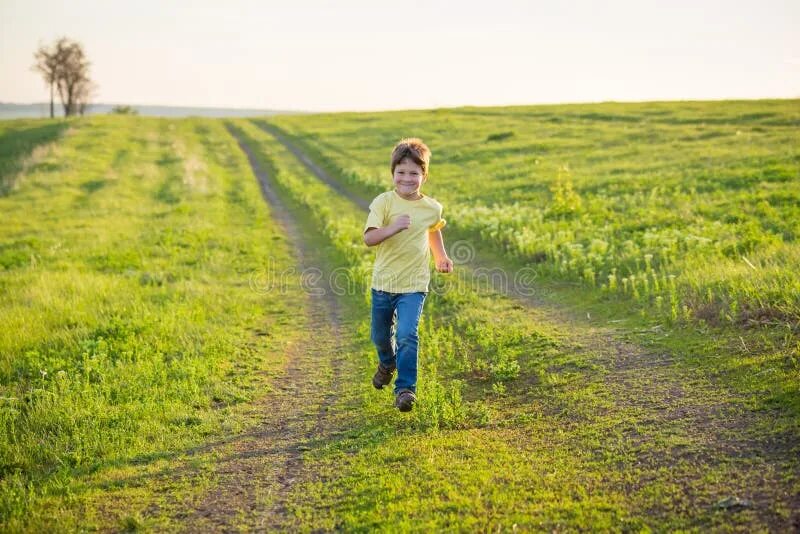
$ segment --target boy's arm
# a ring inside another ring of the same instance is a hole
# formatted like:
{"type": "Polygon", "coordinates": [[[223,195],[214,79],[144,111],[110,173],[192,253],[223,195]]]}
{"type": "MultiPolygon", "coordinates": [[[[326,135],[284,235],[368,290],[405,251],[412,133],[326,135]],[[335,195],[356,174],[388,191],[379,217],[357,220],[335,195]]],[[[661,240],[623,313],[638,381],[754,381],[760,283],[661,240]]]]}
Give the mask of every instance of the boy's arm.
{"type": "Polygon", "coordinates": [[[368,246],[376,246],[396,233],[391,225],[386,227],[376,228],[372,227],[367,229],[364,234],[364,243],[368,246]]]}
{"type": "Polygon", "coordinates": [[[406,215],[400,215],[394,223],[384,227],[370,227],[365,230],[363,238],[364,242],[367,246],[375,246],[401,231],[406,230],[410,225],[410,216],[406,215]]]}
{"type": "Polygon", "coordinates": [[[428,231],[429,242],[433,255],[437,271],[444,273],[449,273],[453,271],[453,262],[447,255],[444,245],[441,230],[428,231]]]}

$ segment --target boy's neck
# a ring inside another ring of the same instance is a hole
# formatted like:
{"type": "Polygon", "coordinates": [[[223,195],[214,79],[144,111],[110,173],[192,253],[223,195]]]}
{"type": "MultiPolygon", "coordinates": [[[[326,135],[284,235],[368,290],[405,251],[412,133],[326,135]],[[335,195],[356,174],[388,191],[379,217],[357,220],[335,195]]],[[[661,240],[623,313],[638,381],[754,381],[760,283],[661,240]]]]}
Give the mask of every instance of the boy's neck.
{"type": "Polygon", "coordinates": [[[413,201],[414,200],[418,200],[422,198],[423,196],[421,192],[419,190],[415,192],[415,196],[411,197],[406,196],[402,194],[395,188],[395,193],[399,196],[404,199],[413,201]]]}

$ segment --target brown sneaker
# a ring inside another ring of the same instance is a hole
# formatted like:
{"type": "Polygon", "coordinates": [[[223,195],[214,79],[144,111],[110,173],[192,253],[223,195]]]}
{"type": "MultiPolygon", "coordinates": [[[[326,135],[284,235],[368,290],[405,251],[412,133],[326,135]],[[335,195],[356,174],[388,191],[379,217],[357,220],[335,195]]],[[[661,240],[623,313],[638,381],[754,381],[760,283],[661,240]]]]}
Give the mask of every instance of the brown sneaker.
{"type": "Polygon", "coordinates": [[[416,401],[416,397],[415,393],[407,389],[403,389],[398,392],[396,396],[394,405],[402,412],[407,412],[412,410],[413,405],[416,401]]]}
{"type": "Polygon", "coordinates": [[[377,389],[382,389],[386,385],[390,383],[392,379],[393,373],[396,367],[386,368],[381,364],[379,363],[377,370],[372,379],[373,386],[377,389]]]}

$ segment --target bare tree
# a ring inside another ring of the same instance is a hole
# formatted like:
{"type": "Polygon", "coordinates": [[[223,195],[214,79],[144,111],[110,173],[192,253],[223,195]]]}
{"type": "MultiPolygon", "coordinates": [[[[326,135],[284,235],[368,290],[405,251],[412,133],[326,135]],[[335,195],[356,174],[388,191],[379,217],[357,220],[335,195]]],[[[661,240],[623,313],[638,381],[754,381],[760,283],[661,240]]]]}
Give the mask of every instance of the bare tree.
{"type": "Polygon", "coordinates": [[[90,64],[80,43],[61,37],[50,47],[42,45],[35,53],[36,62],[32,68],[41,73],[50,88],[51,98],[51,119],[54,115],[53,103],[54,89],[57,90],[63,107],[65,116],[69,116],[84,112],[96,85],[89,79],[89,68],[90,64]]]}
{"type": "Polygon", "coordinates": [[[97,89],[97,84],[89,80],[88,80],[76,86],[75,93],[76,112],[83,116],[88,108],[89,104],[97,89]]]}
{"type": "Polygon", "coordinates": [[[54,52],[42,45],[35,53],[36,62],[32,69],[41,73],[49,87],[50,91],[50,118],[54,118],[54,89],[57,79],[59,65],[57,56],[54,52]]]}

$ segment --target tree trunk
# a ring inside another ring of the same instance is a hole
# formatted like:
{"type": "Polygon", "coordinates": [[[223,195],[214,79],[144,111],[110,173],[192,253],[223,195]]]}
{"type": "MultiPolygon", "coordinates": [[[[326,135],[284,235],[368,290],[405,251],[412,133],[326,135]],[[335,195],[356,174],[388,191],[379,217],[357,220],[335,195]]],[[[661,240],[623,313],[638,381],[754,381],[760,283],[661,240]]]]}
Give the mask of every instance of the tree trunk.
{"type": "Polygon", "coordinates": [[[73,81],[67,84],[66,92],[67,90],[67,116],[71,116],[75,115],[75,85],[73,81]]]}
{"type": "Polygon", "coordinates": [[[51,82],[50,85],[50,119],[54,118],[54,93],[53,82],[51,82]]]}
{"type": "Polygon", "coordinates": [[[57,87],[64,112],[64,116],[67,116],[67,103],[65,99],[64,92],[62,86],[62,84],[59,80],[57,87]]]}

